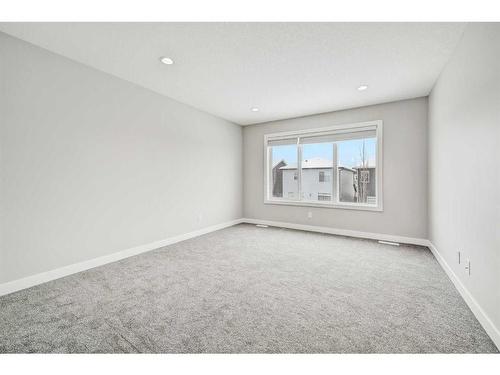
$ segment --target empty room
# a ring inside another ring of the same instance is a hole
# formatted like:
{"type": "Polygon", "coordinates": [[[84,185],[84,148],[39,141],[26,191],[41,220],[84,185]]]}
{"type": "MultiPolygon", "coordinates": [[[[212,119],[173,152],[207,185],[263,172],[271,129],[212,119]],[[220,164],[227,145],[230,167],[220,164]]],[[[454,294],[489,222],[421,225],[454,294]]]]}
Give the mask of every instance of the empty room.
{"type": "Polygon", "coordinates": [[[1,22],[0,33],[0,353],[275,353],[381,353],[498,353],[500,345],[500,183],[500,23],[472,22],[37,22],[1,22]]]}

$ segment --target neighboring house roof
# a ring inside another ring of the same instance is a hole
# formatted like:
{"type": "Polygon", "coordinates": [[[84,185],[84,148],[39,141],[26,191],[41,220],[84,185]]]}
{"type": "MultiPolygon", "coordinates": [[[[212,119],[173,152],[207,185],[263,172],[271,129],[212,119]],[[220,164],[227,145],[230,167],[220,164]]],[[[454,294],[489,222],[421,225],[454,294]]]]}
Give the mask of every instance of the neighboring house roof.
{"type": "MultiPolygon", "coordinates": [[[[306,159],[302,161],[302,169],[313,169],[332,168],[334,163],[330,160],[325,159],[321,158],[309,158],[311,159],[306,159]]],[[[296,163],[292,164],[281,167],[280,169],[285,170],[297,169],[296,163]]]]}
{"type": "Polygon", "coordinates": [[[283,160],[280,160],[274,163],[272,167],[274,168],[279,165],[281,164],[286,165],[286,164],[285,160],[281,159],[283,160]]]}
{"type": "MultiPolygon", "coordinates": [[[[333,161],[326,159],[318,157],[319,158],[312,158],[303,160],[302,165],[302,169],[318,169],[333,168],[333,161]]],[[[372,169],[376,167],[370,165],[366,167],[358,166],[351,167],[339,166],[340,168],[353,171],[357,169],[363,169],[365,168],[372,169]]],[[[292,163],[294,164],[285,165],[279,168],[281,170],[293,170],[297,169],[296,163],[292,163]]],[[[273,168],[277,166],[280,163],[285,161],[282,160],[274,165],[273,168]]]]}
{"type": "Polygon", "coordinates": [[[354,169],[347,167],[341,166],[337,167],[341,170],[346,170],[354,173],[355,171],[356,166],[355,168],[354,166],[354,169]]]}
{"type": "Polygon", "coordinates": [[[351,168],[356,169],[373,169],[376,167],[374,166],[369,166],[365,167],[361,166],[356,166],[351,168]]]}

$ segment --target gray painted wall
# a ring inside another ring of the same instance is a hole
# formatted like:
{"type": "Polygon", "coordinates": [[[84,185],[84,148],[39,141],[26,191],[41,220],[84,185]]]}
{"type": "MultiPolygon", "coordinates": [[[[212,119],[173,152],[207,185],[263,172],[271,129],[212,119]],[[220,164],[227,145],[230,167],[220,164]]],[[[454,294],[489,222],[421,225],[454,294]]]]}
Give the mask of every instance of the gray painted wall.
{"type": "Polygon", "coordinates": [[[496,326],[500,328],[500,119],[500,24],[469,24],[454,54],[431,93],[429,101],[429,230],[430,240],[496,326]],[[471,259],[471,276],[467,275],[463,264],[458,265],[457,250],[462,250],[462,259],[471,259]]]}
{"type": "Polygon", "coordinates": [[[0,282],[4,282],[185,233],[205,227],[242,217],[242,132],[240,127],[129,83],[0,33],[0,207],[1,211],[0,282]]]}
{"type": "Polygon", "coordinates": [[[335,112],[287,120],[278,121],[243,127],[244,176],[244,216],[248,218],[279,221],[361,231],[422,238],[427,238],[427,98],[414,99],[335,112]],[[383,168],[384,211],[380,212],[327,208],[284,206],[264,204],[263,135],[268,133],[321,127],[381,119],[384,123],[383,146],[384,155],[383,168]],[[308,210],[314,214],[311,219],[306,218],[308,210]]]}

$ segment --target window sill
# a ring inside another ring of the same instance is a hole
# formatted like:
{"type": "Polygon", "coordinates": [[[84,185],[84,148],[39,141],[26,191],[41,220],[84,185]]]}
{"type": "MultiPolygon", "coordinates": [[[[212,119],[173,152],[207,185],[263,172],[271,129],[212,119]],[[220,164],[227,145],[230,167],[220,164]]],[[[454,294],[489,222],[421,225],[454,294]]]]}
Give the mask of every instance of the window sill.
{"type": "Polygon", "coordinates": [[[367,211],[373,211],[382,212],[384,207],[380,206],[368,205],[359,204],[337,203],[326,203],[312,202],[302,201],[280,200],[269,200],[265,199],[264,204],[275,205],[284,205],[293,206],[312,207],[329,208],[338,209],[345,209],[367,211]]]}

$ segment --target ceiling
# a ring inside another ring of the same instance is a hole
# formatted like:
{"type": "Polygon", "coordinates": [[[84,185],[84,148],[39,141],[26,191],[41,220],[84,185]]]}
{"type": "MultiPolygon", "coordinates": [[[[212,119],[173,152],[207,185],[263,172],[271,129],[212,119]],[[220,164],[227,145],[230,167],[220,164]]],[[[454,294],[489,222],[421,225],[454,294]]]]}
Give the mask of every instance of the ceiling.
{"type": "Polygon", "coordinates": [[[459,40],[465,27],[465,23],[0,23],[0,30],[44,48],[238,124],[245,125],[423,96],[428,94],[459,40]],[[165,65],[159,62],[160,56],[168,56],[176,62],[172,65],[165,65]],[[369,89],[360,92],[356,88],[365,83],[369,89]],[[251,107],[259,107],[259,112],[252,112],[251,107]]]}

